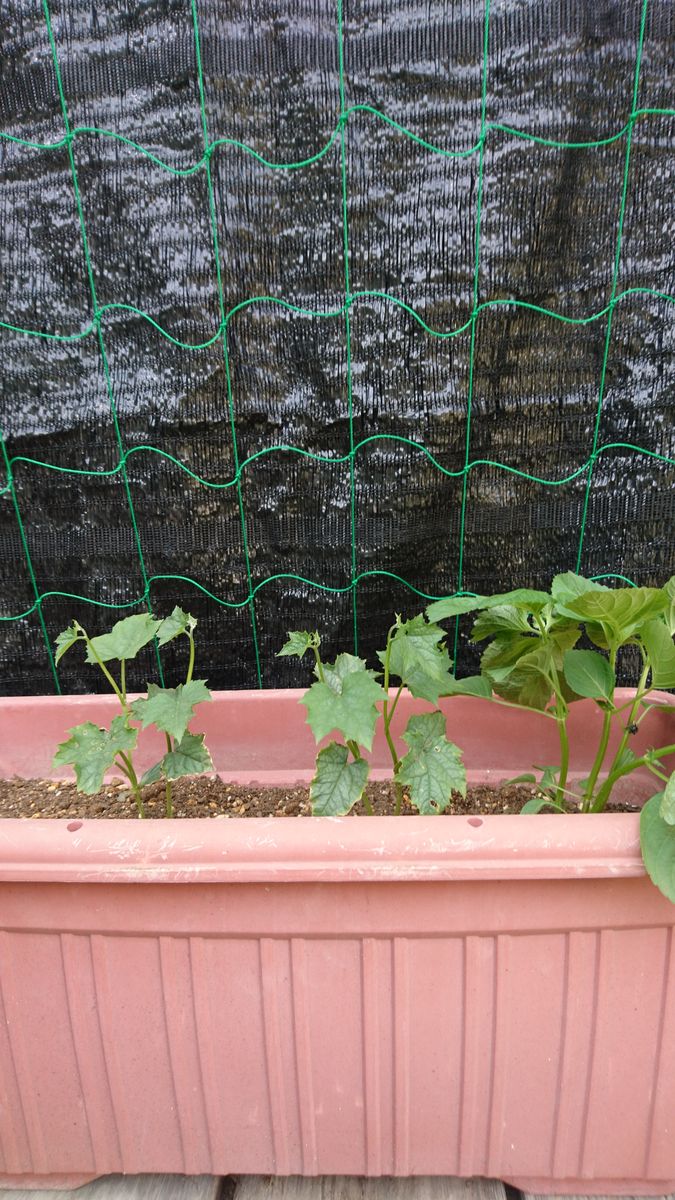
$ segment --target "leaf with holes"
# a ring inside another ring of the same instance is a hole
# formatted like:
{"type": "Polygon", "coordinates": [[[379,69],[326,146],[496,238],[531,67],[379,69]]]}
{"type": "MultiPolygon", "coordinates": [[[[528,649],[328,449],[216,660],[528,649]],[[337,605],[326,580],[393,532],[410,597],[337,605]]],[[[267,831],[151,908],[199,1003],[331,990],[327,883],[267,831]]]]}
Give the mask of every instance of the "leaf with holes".
{"type": "Polygon", "coordinates": [[[445,737],[446,724],[444,715],[439,711],[411,716],[403,736],[410,749],[402,760],[397,777],[398,782],[409,788],[411,801],[420,813],[428,815],[441,812],[448,806],[453,790],[466,796],[466,773],[462,762],[460,749],[445,737]]]}
{"type": "Polygon", "coordinates": [[[154,724],[158,729],[179,741],[183,736],[198,704],[211,699],[210,693],[204,681],[193,680],[185,684],[181,684],[174,688],[161,688],[154,684],[149,684],[147,698],[138,698],[131,706],[132,715],[140,721],[144,730],[154,724]]]}
{"type": "Polygon", "coordinates": [[[126,716],[120,715],[114,718],[109,729],[101,728],[91,722],[85,722],[69,730],[70,738],[59,745],[53,760],[53,767],[68,765],[74,768],[78,789],[86,794],[93,795],[100,789],[106,772],[112,768],[119,752],[128,753],[136,747],[137,731],[128,725],[126,716]]]}
{"type": "Polygon", "coordinates": [[[325,681],[317,681],[310,688],[301,701],[308,711],[307,722],[310,726],[317,742],[333,730],[337,730],[348,740],[353,740],[370,750],[379,713],[376,704],[387,698],[373,671],[367,669],[363,660],[348,654],[340,654],[332,666],[324,666],[325,681]]]}
{"type": "Polygon", "coordinates": [[[320,816],[338,816],[347,814],[362,796],[369,773],[369,765],[363,758],[348,762],[349,753],[346,746],[333,742],[318,753],[316,764],[316,773],[310,785],[310,796],[313,814],[320,816]]]}

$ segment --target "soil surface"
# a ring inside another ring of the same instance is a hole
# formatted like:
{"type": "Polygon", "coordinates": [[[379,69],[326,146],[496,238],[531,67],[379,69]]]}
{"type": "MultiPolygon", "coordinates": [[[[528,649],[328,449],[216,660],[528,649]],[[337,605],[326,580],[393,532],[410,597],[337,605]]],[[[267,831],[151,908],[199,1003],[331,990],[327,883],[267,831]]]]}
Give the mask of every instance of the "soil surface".
{"type": "MultiPolygon", "coordinates": [[[[286,817],[311,815],[308,787],[302,785],[284,788],[267,788],[233,785],[208,775],[175,780],[172,786],[174,816],[178,818],[286,817]]],[[[139,815],[126,781],[119,779],[91,797],[78,793],[74,784],[44,780],[0,779],[0,818],[131,818],[139,815]]],[[[534,786],[506,784],[499,787],[477,786],[469,788],[466,799],[455,793],[445,814],[517,814],[535,792],[534,786]]],[[[388,783],[370,783],[366,791],[376,815],[392,815],[396,806],[393,786],[388,783]]],[[[145,788],[143,794],[146,817],[159,818],[166,816],[164,784],[154,784],[145,788]]],[[[408,796],[404,795],[402,815],[416,815],[408,796]]],[[[365,815],[366,808],[361,802],[353,811],[355,815],[365,815]]]]}
{"type": "MultiPolygon", "coordinates": [[[[311,815],[308,787],[302,785],[284,788],[267,788],[233,785],[216,778],[201,776],[175,780],[172,789],[174,817],[221,817],[302,816],[311,815]]],[[[79,795],[73,783],[14,778],[0,780],[0,817],[39,818],[126,818],[138,816],[138,810],[127,783],[121,779],[104,788],[94,796],[79,795]]],[[[496,788],[484,786],[471,788],[466,799],[454,794],[448,813],[517,813],[533,793],[533,788],[521,784],[496,788]]],[[[366,791],[376,815],[392,815],[396,806],[393,786],[388,783],[370,783],[366,791]]],[[[153,784],[143,790],[146,817],[162,817],[166,816],[164,784],[153,784]]],[[[404,794],[403,814],[417,814],[404,794]]],[[[354,810],[355,814],[366,814],[365,806],[361,802],[354,810]]]]}

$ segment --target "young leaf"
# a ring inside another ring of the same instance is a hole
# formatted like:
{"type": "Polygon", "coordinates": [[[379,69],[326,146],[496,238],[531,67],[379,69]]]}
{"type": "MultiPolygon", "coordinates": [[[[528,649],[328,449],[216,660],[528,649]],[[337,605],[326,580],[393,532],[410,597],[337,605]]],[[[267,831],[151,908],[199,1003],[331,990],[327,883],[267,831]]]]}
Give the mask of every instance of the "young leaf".
{"type": "Polygon", "coordinates": [[[53,766],[70,765],[74,768],[78,790],[91,795],[96,793],[102,785],[105,773],[112,767],[119,752],[134,750],[137,738],[137,731],[129,726],[125,714],[114,717],[109,730],[102,729],[91,722],[85,722],[70,730],[70,738],[59,745],[53,760],[53,766]]]}
{"type": "MultiPolygon", "coordinates": [[[[400,679],[413,696],[424,699],[436,704],[439,698],[451,684],[451,661],[443,642],[445,631],[435,624],[426,622],[422,614],[398,625],[390,645],[390,674],[400,679]]],[[[386,651],[379,651],[378,656],[384,666],[386,659],[386,651]]]]}
{"type": "Polygon", "coordinates": [[[182,634],[192,634],[198,621],[190,614],[185,612],[177,605],[170,615],[161,622],[157,631],[157,640],[160,647],[182,634]]]}
{"type": "MultiPolygon", "coordinates": [[[[161,624],[147,613],[127,617],[116,623],[110,632],[90,639],[99,661],[104,662],[112,660],[133,659],[142,648],[153,640],[161,624]]],[[[96,663],[97,659],[88,645],[86,657],[87,663],[96,663]]]]}
{"type": "Polygon", "coordinates": [[[443,696],[460,695],[471,695],[483,698],[490,698],[492,694],[492,688],[488,679],[481,675],[476,676],[471,676],[458,680],[451,676],[442,693],[443,696]]]}
{"type": "Polygon", "coordinates": [[[153,724],[161,731],[180,741],[192,717],[195,706],[212,698],[204,680],[193,680],[185,685],[181,684],[174,688],[162,688],[152,683],[148,685],[147,698],[138,698],[131,706],[132,715],[141,722],[143,730],[153,724]]]}
{"type": "Polygon", "coordinates": [[[55,645],[56,649],[55,663],[58,664],[60,660],[63,656],[78,640],[82,640],[82,635],[80,629],[74,623],[69,627],[57,636],[55,645]]]}
{"type": "Polygon", "coordinates": [[[600,699],[611,702],[616,684],[615,674],[608,660],[595,651],[587,650],[568,649],[563,656],[563,668],[565,678],[570,688],[579,696],[587,698],[600,699]]]}
{"type": "Polygon", "coordinates": [[[210,754],[204,744],[204,734],[196,735],[186,732],[173,750],[166,753],[161,761],[162,774],[171,780],[186,776],[200,774],[214,769],[210,754]]]}
{"type": "Polygon", "coordinates": [[[667,602],[666,594],[660,589],[642,587],[636,588],[624,587],[602,592],[596,591],[587,592],[565,605],[564,611],[569,615],[600,625],[609,643],[619,644],[631,637],[647,622],[663,613],[667,602]]]}
{"type": "Polygon", "coordinates": [[[610,592],[611,589],[599,583],[586,579],[571,571],[556,575],[552,581],[551,592],[556,608],[560,608],[591,591],[600,592],[610,592]]]}
{"type": "Polygon", "coordinates": [[[326,816],[338,816],[347,814],[362,795],[367,781],[369,765],[363,758],[348,763],[348,751],[346,746],[333,742],[319,752],[316,762],[316,773],[310,785],[310,796],[313,815],[326,816]]]}
{"type": "Polygon", "coordinates": [[[523,608],[519,608],[514,605],[498,605],[485,610],[478,616],[474,624],[471,635],[472,641],[479,641],[502,632],[532,634],[536,632],[530,623],[528,617],[528,611],[523,608]]]}
{"type": "Polygon", "coordinates": [[[286,642],[277,654],[276,657],[291,656],[296,656],[301,660],[307,651],[313,648],[318,648],[320,644],[320,637],[318,632],[300,631],[293,631],[288,633],[286,642]]]}
{"type": "Polygon", "coordinates": [[[675,688],[675,644],[666,624],[659,618],[645,623],[640,631],[640,638],[647,652],[651,665],[651,686],[660,689],[675,688]]]}
{"type": "Polygon", "coordinates": [[[675,826],[675,771],[670,777],[663,792],[659,810],[661,818],[670,826],[675,826]]]}
{"type": "Polygon", "coordinates": [[[647,872],[655,886],[670,900],[675,902],[675,828],[664,820],[660,812],[662,793],[659,793],[646,802],[640,815],[640,835],[642,855],[647,872]]]}
{"type": "Polygon", "coordinates": [[[162,759],[144,773],[139,781],[141,787],[157,782],[162,778],[163,759],[162,759]]]}
{"type": "Polygon", "coordinates": [[[542,795],[537,795],[525,803],[521,810],[521,814],[527,814],[538,813],[545,808],[550,808],[557,812],[565,813],[567,811],[564,806],[560,804],[552,798],[542,795]]]}
{"type": "Polygon", "coordinates": [[[377,702],[387,698],[384,690],[376,680],[374,672],[366,669],[364,661],[349,654],[340,654],[332,667],[324,667],[325,682],[317,681],[310,688],[301,701],[308,711],[307,722],[310,726],[317,742],[333,730],[337,730],[348,740],[354,740],[370,750],[378,717],[377,702]]]}
{"type": "Polygon", "coordinates": [[[427,618],[431,621],[438,621],[451,617],[504,605],[512,605],[526,612],[538,612],[552,599],[547,593],[535,589],[521,588],[505,593],[501,593],[488,597],[481,596],[448,598],[433,602],[426,610],[427,618]]]}
{"type": "Polygon", "coordinates": [[[461,751],[445,737],[446,722],[443,714],[437,711],[410,717],[403,739],[410,748],[402,760],[397,777],[398,782],[409,788],[411,800],[420,813],[428,815],[444,811],[450,801],[453,790],[466,796],[466,772],[461,760],[461,751]]]}

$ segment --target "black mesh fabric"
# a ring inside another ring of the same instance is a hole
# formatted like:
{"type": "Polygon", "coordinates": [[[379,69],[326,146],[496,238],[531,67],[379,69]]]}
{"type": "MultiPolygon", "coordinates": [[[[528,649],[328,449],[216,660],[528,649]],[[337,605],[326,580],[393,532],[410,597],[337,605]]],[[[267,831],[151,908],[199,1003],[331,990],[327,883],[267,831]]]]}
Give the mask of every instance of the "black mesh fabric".
{"type": "MultiPolygon", "coordinates": [[[[675,9],[669,0],[491,0],[487,23],[482,0],[316,0],[0,0],[0,115],[0,577],[0,651],[3,694],[46,693],[57,686],[47,647],[75,616],[94,634],[147,603],[162,617],[178,602],[198,616],[198,671],[213,687],[286,686],[306,680],[306,666],[275,656],[289,628],[320,628],[329,652],[355,648],[368,658],[383,642],[394,610],[413,616],[431,596],[546,585],[560,569],[658,584],[675,571],[675,306],[675,9]]],[[[63,692],[92,690],[99,680],[71,654],[57,671],[63,692]]],[[[458,674],[476,668],[465,622],[459,631],[458,674]]],[[[143,684],[155,665],[150,651],[136,663],[130,683],[143,684]]],[[[162,657],[167,683],[179,679],[174,649],[162,657]]]]}

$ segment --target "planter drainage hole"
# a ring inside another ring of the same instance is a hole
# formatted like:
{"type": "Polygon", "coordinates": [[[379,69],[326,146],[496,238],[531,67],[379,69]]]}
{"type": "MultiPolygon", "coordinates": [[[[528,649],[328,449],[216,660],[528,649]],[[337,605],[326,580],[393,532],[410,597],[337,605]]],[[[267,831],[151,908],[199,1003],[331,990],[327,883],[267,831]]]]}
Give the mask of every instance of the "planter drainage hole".
{"type": "Polygon", "coordinates": [[[82,828],[83,822],[81,821],[73,821],[68,823],[67,828],[68,832],[75,832],[82,828]]]}
{"type": "Polygon", "coordinates": [[[476,828],[482,826],[483,822],[482,818],[476,817],[471,817],[467,819],[469,825],[476,828]]]}

